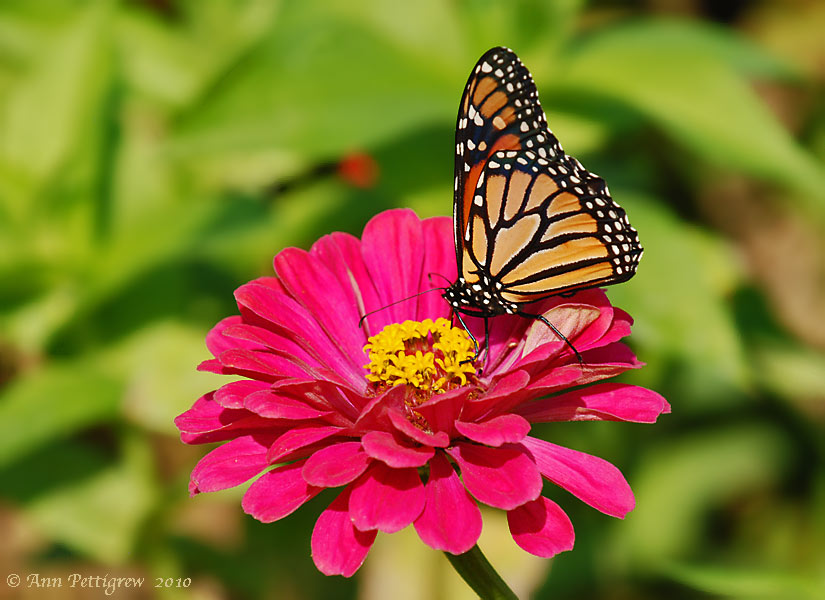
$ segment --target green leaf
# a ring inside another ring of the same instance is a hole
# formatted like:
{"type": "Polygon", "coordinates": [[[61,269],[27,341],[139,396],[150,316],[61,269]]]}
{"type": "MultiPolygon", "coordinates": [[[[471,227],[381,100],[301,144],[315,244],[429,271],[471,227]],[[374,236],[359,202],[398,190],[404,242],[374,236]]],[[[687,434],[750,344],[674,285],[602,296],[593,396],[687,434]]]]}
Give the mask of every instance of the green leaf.
{"type": "Polygon", "coordinates": [[[92,362],[57,364],[34,371],[10,384],[0,395],[0,466],[22,458],[29,452],[52,441],[65,438],[78,430],[113,419],[117,414],[123,390],[122,383],[92,362]]]}
{"type": "Polygon", "coordinates": [[[825,586],[820,578],[784,571],[780,571],[770,567],[751,568],[711,565],[675,563],[664,568],[665,573],[674,579],[699,591],[727,598],[755,600],[782,600],[790,598],[797,600],[816,600],[825,597],[825,586]]]}
{"type": "Polygon", "coordinates": [[[720,502],[779,481],[788,460],[788,441],[769,426],[741,426],[707,430],[683,436],[679,440],[650,449],[637,468],[633,483],[638,505],[620,530],[627,547],[622,551],[649,571],[666,561],[684,556],[702,543],[703,519],[720,502]]]}
{"type": "MultiPolygon", "coordinates": [[[[593,35],[575,48],[563,63],[553,84],[563,90],[611,97],[634,108],[651,119],[675,139],[709,162],[726,168],[740,170],[812,195],[820,200],[825,192],[825,168],[797,144],[746,83],[724,60],[743,63],[743,48],[717,56],[713,53],[722,38],[718,35],[713,36],[714,43],[703,46],[690,44],[689,25],[678,27],[679,35],[670,35],[657,24],[643,23],[630,28],[593,35]]],[[[701,30],[698,37],[708,37],[701,30]]]]}
{"type": "Polygon", "coordinates": [[[736,261],[730,249],[718,238],[694,226],[683,223],[665,207],[649,198],[637,196],[613,187],[614,197],[627,211],[640,236],[645,251],[637,273],[631,281],[607,290],[612,302],[630,312],[635,320],[631,341],[638,347],[640,359],[651,363],[634,377],[656,388],[666,385],[692,401],[679,410],[725,409],[742,397],[741,392],[746,388],[748,371],[740,338],[726,299],[742,275],[734,267],[736,261]]]}
{"type": "Polygon", "coordinates": [[[68,158],[74,146],[83,136],[82,124],[93,118],[92,108],[101,91],[101,86],[109,66],[110,53],[106,51],[108,13],[105,3],[95,3],[69,22],[61,33],[43,48],[34,65],[14,89],[0,113],[0,130],[4,131],[0,143],[0,156],[10,164],[23,169],[34,187],[42,185],[68,158]]]}
{"type": "Polygon", "coordinates": [[[69,482],[66,486],[47,495],[36,499],[25,507],[25,512],[45,536],[105,564],[123,563],[132,556],[142,523],[155,502],[158,492],[153,476],[151,451],[146,440],[127,435],[122,438],[123,459],[119,463],[88,478],[69,482]]]}

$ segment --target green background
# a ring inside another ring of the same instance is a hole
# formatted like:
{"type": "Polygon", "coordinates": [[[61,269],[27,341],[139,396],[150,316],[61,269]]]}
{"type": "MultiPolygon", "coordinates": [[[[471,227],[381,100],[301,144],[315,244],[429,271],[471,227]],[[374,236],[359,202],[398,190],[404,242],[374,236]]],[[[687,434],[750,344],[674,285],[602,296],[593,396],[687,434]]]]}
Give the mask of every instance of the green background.
{"type": "Polygon", "coordinates": [[[577,531],[576,549],[547,562],[516,549],[498,512],[486,512],[482,549],[523,597],[564,599],[825,598],[825,260],[825,4],[813,0],[617,2],[482,0],[358,1],[4,0],[0,9],[0,596],[103,598],[101,590],[7,589],[6,574],[145,576],[143,589],[117,592],[116,597],[245,598],[471,598],[444,558],[408,532],[380,537],[362,570],[351,580],[323,577],[313,567],[308,550],[312,523],[331,497],[323,495],[284,521],[264,526],[241,513],[241,489],[187,498],[188,473],[206,449],[181,445],[171,420],[222,379],[194,370],[207,353],[202,339],[216,321],[236,311],[231,292],[245,281],[271,272],[271,257],[287,245],[306,246],[333,229],[359,233],[369,217],[389,207],[413,207],[421,217],[451,212],[455,113],[464,83],[475,60],[490,46],[513,47],[534,74],[550,124],[566,149],[604,178],[640,233],[646,251],[636,278],[609,291],[609,297],[637,319],[630,342],[647,367],[625,379],[664,393],[674,410],[655,425],[583,422],[536,427],[542,437],[610,460],[624,471],[637,496],[637,509],[623,522],[606,517],[550,485],[545,491],[569,513],[577,531]],[[355,153],[368,152],[380,171],[375,184],[363,190],[318,167],[355,153]],[[153,589],[155,578],[175,578],[173,589],[153,589]]]}

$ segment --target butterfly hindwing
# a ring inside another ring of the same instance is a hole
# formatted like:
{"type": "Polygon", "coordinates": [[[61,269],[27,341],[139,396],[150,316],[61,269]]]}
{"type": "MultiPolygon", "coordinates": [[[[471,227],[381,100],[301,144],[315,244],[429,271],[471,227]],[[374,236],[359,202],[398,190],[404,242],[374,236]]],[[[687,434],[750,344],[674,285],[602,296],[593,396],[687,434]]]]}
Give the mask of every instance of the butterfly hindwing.
{"type": "Polygon", "coordinates": [[[635,272],[641,253],[637,232],[630,226],[624,210],[611,199],[603,180],[587,171],[574,159],[551,161],[542,158],[538,152],[498,151],[491,156],[478,180],[463,239],[469,264],[465,278],[471,273],[484,273],[499,284],[498,292],[505,301],[520,304],[553,294],[624,281],[635,272]]]}

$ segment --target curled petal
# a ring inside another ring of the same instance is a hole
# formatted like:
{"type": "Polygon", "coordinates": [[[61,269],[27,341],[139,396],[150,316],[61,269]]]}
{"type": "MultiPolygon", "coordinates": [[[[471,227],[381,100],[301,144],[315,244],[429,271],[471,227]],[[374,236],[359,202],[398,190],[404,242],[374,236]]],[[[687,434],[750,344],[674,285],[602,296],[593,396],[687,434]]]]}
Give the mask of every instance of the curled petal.
{"type": "Polygon", "coordinates": [[[244,399],[252,393],[270,388],[270,383],[253,380],[239,380],[224,385],[214,392],[214,400],[219,404],[225,408],[236,409],[240,409],[244,408],[244,399]]]}
{"type": "Polygon", "coordinates": [[[524,417],[514,414],[507,414],[477,423],[456,421],[455,426],[460,433],[470,439],[481,444],[496,447],[509,443],[518,443],[530,432],[530,424],[524,417]]]}
{"type": "Polygon", "coordinates": [[[250,411],[264,417],[291,420],[307,420],[327,416],[331,411],[322,411],[307,405],[307,403],[297,398],[277,394],[269,389],[253,393],[246,397],[244,405],[250,411]]]}
{"type": "Polygon", "coordinates": [[[344,485],[353,481],[364,472],[371,461],[370,457],[363,451],[360,442],[342,442],[316,451],[306,462],[303,469],[303,475],[306,481],[313,485],[325,487],[336,487],[344,485]]]}
{"type": "Polygon", "coordinates": [[[660,414],[670,413],[670,406],[660,394],[642,387],[617,383],[603,383],[561,394],[557,396],[542,399],[519,407],[516,411],[532,423],[543,422],[585,420],[599,420],[628,421],[642,423],[654,423],[660,414]]]}
{"type": "Polygon", "coordinates": [[[568,491],[581,500],[606,514],[623,519],[635,506],[635,500],[630,486],[617,468],[603,459],[528,436],[522,443],[534,457],[539,469],[544,477],[568,491]]]}
{"type": "Polygon", "coordinates": [[[460,468],[464,485],[480,501],[492,506],[506,510],[512,509],[538,497],[542,487],[541,477],[534,461],[520,445],[497,448],[493,448],[460,442],[446,451],[457,461],[460,468]]]}
{"type": "Polygon", "coordinates": [[[347,487],[319,517],[313,530],[311,540],[312,558],[317,568],[326,575],[341,575],[351,577],[362,565],[375,539],[377,530],[363,531],[356,529],[350,518],[348,508],[350,497],[350,491],[347,487]]]}
{"type": "Polygon", "coordinates": [[[545,558],[549,558],[561,552],[571,550],[574,544],[575,536],[573,527],[569,518],[559,506],[545,497],[541,496],[536,499],[512,510],[507,513],[508,523],[512,535],[518,546],[531,554],[545,558]]]}
{"type": "Polygon", "coordinates": [[[424,466],[434,454],[434,448],[427,446],[405,444],[400,441],[391,433],[380,431],[374,431],[366,433],[362,438],[362,445],[368,455],[382,461],[390,467],[399,468],[424,466]]]}
{"type": "Polygon", "coordinates": [[[274,435],[247,435],[235,439],[211,451],[200,460],[192,472],[189,489],[192,496],[198,493],[216,491],[236,486],[252,478],[269,465],[266,456],[268,448],[274,439],[274,435]]]}
{"type": "Polygon", "coordinates": [[[349,512],[355,527],[363,531],[375,529],[390,533],[399,531],[413,522],[421,513],[424,507],[425,497],[423,484],[415,468],[394,469],[379,461],[374,463],[359,481],[353,485],[349,505],[349,512]]]}
{"type": "Polygon", "coordinates": [[[308,424],[291,428],[279,436],[270,448],[267,458],[270,463],[278,462],[297,457],[295,453],[302,453],[300,457],[307,456],[316,445],[342,432],[342,428],[328,425],[308,424]]]}
{"type": "Polygon", "coordinates": [[[438,452],[430,462],[430,473],[425,489],[425,506],[423,511],[413,524],[419,536],[426,544],[435,549],[449,552],[453,554],[461,554],[468,551],[476,544],[482,530],[482,521],[481,512],[462,484],[452,466],[443,454],[438,452]]]}
{"type": "Polygon", "coordinates": [[[242,506],[246,513],[265,523],[276,521],[290,514],[307,501],[319,493],[323,488],[309,485],[302,476],[301,471],[305,462],[300,461],[295,463],[274,469],[264,474],[251,485],[244,496],[242,506]]]}

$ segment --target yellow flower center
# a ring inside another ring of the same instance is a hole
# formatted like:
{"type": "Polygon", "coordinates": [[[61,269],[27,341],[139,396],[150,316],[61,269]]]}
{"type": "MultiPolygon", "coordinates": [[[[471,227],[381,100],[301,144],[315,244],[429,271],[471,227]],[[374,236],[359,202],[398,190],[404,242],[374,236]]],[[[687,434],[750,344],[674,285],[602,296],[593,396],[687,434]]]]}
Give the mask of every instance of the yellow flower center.
{"type": "Polygon", "coordinates": [[[465,385],[476,373],[474,362],[474,344],[463,329],[453,327],[447,319],[440,318],[435,321],[429,319],[419,322],[409,320],[399,324],[390,324],[377,334],[369,338],[364,348],[368,353],[370,361],[366,366],[371,372],[365,377],[377,387],[408,386],[420,396],[426,397],[465,385]]]}

